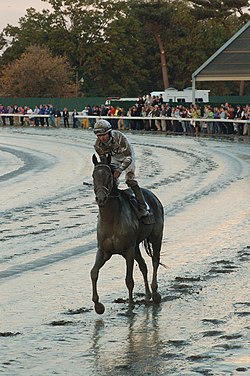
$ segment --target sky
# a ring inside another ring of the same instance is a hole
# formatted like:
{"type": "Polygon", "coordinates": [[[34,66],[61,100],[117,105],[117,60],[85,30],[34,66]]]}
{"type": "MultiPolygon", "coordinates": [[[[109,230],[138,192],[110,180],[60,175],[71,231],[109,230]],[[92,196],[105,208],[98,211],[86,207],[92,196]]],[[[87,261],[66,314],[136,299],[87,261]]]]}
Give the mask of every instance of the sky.
{"type": "Polygon", "coordinates": [[[31,7],[35,8],[39,13],[42,9],[46,9],[49,8],[48,3],[44,2],[40,0],[0,0],[0,7],[1,11],[0,22],[0,32],[2,31],[4,27],[6,27],[8,23],[14,26],[18,25],[19,18],[25,15],[26,13],[26,9],[31,7]]]}

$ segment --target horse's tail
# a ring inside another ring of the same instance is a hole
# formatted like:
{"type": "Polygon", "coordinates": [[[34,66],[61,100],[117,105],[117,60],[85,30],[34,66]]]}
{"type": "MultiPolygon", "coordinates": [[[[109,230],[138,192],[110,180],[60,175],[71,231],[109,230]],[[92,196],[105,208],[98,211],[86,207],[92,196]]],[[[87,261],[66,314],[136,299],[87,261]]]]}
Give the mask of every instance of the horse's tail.
{"type": "Polygon", "coordinates": [[[147,253],[152,259],[153,255],[151,244],[148,238],[144,239],[144,242],[143,242],[146,253],[147,253]]]}
{"type": "MultiPolygon", "coordinates": [[[[151,245],[151,243],[147,237],[145,240],[144,238],[143,244],[146,252],[152,259],[153,257],[153,251],[151,245]]],[[[159,265],[160,265],[167,269],[167,266],[164,264],[160,262],[159,261],[159,265]]]]}

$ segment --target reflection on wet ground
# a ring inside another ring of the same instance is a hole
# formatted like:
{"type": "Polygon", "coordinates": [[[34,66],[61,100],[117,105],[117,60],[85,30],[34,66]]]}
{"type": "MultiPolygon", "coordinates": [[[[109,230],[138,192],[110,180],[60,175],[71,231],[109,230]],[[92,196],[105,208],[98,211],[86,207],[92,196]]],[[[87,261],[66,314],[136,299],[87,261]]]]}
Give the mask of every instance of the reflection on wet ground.
{"type": "Polygon", "coordinates": [[[159,270],[159,289],[162,295],[162,302],[159,306],[145,303],[143,282],[138,267],[135,268],[135,309],[128,311],[127,292],[124,281],[124,261],[118,256],[111,259],[100,272],[99,290],[107,308],[105,314],[99,317],[92,308],[89,272],[94,260],[96,245],[96,222],[98,211],[94,199],[91,182],[94,135],[89,130],[39,129],[6,129],[0,128],[0,194],[3,199],[0,204],[0,254],[1,308],[0,339],[1,343],[0,372],[6,375],[95,375],[99,376],[150,375],[231,375],[249,374],[249,298],[248,287],[249,265],[249,166],[250,152],[248,143],[199,139],[128,134],[136,149],[138,176],[141,185],[153,190],[163,203],[165,214],[165,226],[161,261],[168,266],[159,270]]]}

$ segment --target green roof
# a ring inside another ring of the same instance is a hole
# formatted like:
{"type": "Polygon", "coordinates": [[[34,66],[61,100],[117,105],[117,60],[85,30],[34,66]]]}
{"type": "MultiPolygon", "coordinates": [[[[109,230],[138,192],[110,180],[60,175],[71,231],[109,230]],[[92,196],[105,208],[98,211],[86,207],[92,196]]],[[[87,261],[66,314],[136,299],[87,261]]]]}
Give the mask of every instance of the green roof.
{"type": "Polygon", "coordinates": [[[240,30],[219,49],[203,64],[193,73],[192,80],[199,81],[250,81],[250,21],[248,21],[240,30]]]}

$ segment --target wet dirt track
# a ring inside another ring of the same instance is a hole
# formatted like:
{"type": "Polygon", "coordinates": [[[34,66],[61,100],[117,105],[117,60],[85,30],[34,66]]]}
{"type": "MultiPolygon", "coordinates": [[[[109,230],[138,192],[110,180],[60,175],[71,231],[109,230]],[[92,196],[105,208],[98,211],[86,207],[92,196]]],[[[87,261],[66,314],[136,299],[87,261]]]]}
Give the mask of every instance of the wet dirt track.
{"type": "MultiPolygon", "coordinates": [[[[106,307],[105,315],[99,316],[93,311],[89,273],[94,261],[96,242],[96,219],[98,212],[91,185],[92,163],[94,136],[91,131],[79,129],[36,129],[0,128],[0,280],[1,286],[0,319],[0,374],[17,376],[52,375],[90,376],[157,375],[246,375],[250,373],[249,349],[249,252],[249,176],[250,148],[248,143],[242,140],[229,141],[141,134],[127,134],[136,150],[138,178],[141,185],[153,191],[163,203],[165,214],[165,225],[162,249],[162,261],[168,268],[159,268],[159,290],[163,296],[160,307],[143,304],[143,280],[136,265],[135,270],[135,308],[132,315],[127,312],[124,259],[116,255],[100,270],[99,287],[100,300],[106,307]]],[[[144,254],[151,273],[150,258],[144,254]]]]}

